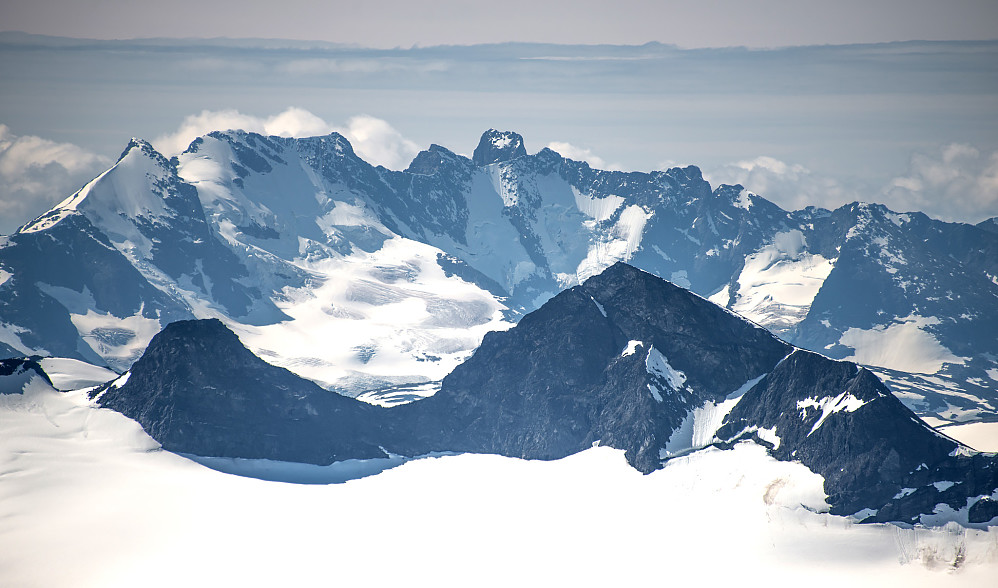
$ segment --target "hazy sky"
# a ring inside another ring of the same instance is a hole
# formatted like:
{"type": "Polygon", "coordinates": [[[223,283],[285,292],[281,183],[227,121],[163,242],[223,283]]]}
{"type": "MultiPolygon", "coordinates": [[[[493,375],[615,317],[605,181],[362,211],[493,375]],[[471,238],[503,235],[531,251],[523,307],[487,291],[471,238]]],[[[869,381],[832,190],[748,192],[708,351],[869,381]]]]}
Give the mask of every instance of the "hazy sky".
{"type": "Polygon", "coordinates": [[[742,45],[754,47],[916,40],[968,40],[995,39],[998,20],[998,3],[994,0],[696,0],[570,0],[547,1],[529,0],[390,0],[370,1],[258,0],[216,1],[194,0],[5,0],[0,7],[0,26],[4,30],[73,37],[105,39],[152,37],[251,37],[317,40],[386,48],[400,46],[525,41],[529,42],[639,44],[652,40],[687,47],[720,47],[742,45]]]}
{"type": "Polygon", "coordinates": [[[236,2],[85,0],[7,0],[0,4],[0,29],[91,39],[174,38],[152,42],[70,41],[0,33],[0,234],[5,234],[47,209],[111,164],[131,136],[143,137],[171,156],[199,134],[226,127],[293,136],[342,132],[368,161],[401,170],[416,152],[434,142],[469,155],[482,132],[491,127],[521,132],[531,153],[547,146],[597,167],[645,171],[680,164],[698,164],[712,182],[739,182],[788,209],[813,204],[831,208],[855,200],[884,202],[898,211],[923,210],[938,218],[975,222],[998,214],[998,42],[841,45],[912,40],[972,40],[998,37],[998,1],[743,1],[657,2],[636,0],[555,2],[384,1],[311,3],[298,0],[236,2]],[[436,46],[511,41],[586,45],[436,46]],[[284,39],[326,42],[198,41],[217,37],[284,39]]]}

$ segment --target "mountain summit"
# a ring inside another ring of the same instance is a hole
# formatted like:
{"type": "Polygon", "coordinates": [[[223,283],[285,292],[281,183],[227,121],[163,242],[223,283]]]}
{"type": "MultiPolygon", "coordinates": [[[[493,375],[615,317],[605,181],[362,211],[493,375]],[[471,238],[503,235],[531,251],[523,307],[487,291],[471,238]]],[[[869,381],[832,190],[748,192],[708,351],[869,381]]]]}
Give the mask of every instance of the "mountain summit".
{"type": "Polygon", "coordinates": [[[345,459],[383,457],[376,439],[371,439],[371,415],[383,409],[332,393],[284,369],[271,366],[248,351],[232,332],[216,319],[173,322],[153,338],[145,352],[128,373],[94,392],[102,406],[116,410],[136,420],[167,450],[193,454],[265,459],[323,464],[345,459]]]}
{"type": "Polygon", "coordinates": [[[527,155],[522,136],[512,131],[499,131],[491,128],[483,134],[478,145],[474,151],[472,160],[476,166],[482,166],[510,161],[527,155]]]}
{"type": "Polygon", "coordinates": [[[97,391],[101,403],[139,421],[151,435],[173,451],[223,457],[264,457],[315,463],[388,454],[415,456],[437,451],[487,453],[533,459],[559,459],[598,444],[624,450],[628,462],[646,474],[660,468],[671,459],[708,448],[723,449],[745,442],[761,444],[777,459],[800,462],[824,478],[830,512],[876,521],[921,522],[946,517],[968,524],[988,525],[996,517],[991,496],[998,491],[998,456],[975,452],[940,434],[917,418],[867,369],[791,347],[763,329],[686,290],[620,262],[584,283],[562,292],[507,331],[490,333],[471,357],[446,377],[435,396],[386,410],[332,394],[252,356],[219,321],[178,322],[159,334],[129,374],[97,391]]]}
{"type": "Polygon", "coordinates": [[[65,355],[126,371],[159,329],[176,320],[223,316],[250,349],[328,389],[382,403],[434,393],[443,378],[476,348],[487,331],[505,328],[556,295],[621,261],[663,277],[759,324],[794,345],[870,367],[911,409],[949,424],[998,418],[998,232],[990,225],[943,223],[916,212],[899,214],[879,205],[854,203],[832,211],[810,208],[790,213],[739,186],[711,186],[694,166],[645,173],[602,171],[547,150],[527,155],[520,134],[492,129],[484,133],[471,160],[436,144],[418,155],[405,172],[370,166],[341,135],[295,139],[235,131],[213,132],[199,138],[179,157],[167,160],[147,143],[134,141],[113,167],[61,204],[0,242],[0,356],[65,355]]]}

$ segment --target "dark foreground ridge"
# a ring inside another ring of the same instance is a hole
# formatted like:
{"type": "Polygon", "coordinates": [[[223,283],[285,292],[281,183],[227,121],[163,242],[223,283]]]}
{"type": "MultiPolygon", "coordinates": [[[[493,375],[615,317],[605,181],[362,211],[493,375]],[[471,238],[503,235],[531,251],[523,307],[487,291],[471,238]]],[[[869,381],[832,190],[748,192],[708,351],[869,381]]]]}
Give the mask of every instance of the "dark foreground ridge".
{"type": "Polygon", "coordinates": [[[0,394],[21,394],[24,387],[31,379],[38,377],[50,385],[53,384],[35,357],[19,358],[0,359],[0,394]]]}
{"type": "Polygon", "coordinates": [[[620,262],[584,284],[560,293],[509,331],[489,333],[473,356],[444,379],[441,390],[433,397],[391,409],[382,409],[337,395],[252,355],[220,321],[185,321],[171,324],[157,335],[128,375],[98,391],[101,404],[135,419],[168,450],[207,456],[262,458],[323,464],[345,459],[379,457],[389,452],[412,457],[434,451],[478,452],[533,459],[558,459],[600,443],[624,450],[629,463],[644,473],[660,468],[671,455],[699,448],[677,442],[694,409],[743,394],[710,443],[724,449],[747,439],[766,445],[774,458],[800,462],[823,477],[833,514],[860,514],[870,521],[919,522],[921,516],[964,509],[967,523],[998,523],[993,495],[998,487],[996,455],[975,452],[933,430],[905,408],[870,371],[790,346],[763,329],[679,287],[620,262]]]}
{"type": "Polygon", "coordinates": [[[216,319],[173,322],[153,338],[145,352],[126,375],[96,391],[101,405],[118,411],[139,422],[150,435],[170,451],[207,456],[255,458],[323,464],[350,458],[384,457],[370,426],[382,409],[329,392],[287,370],[266,363],[244,347],[235,334],[216,319]]]}

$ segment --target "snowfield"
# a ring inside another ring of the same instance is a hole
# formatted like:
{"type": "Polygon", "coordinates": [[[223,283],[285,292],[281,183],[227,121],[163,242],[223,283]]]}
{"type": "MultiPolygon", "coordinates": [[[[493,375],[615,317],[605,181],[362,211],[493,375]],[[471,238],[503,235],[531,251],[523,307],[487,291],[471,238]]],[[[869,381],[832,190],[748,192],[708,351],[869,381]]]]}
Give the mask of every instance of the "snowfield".
{"type": "Polygon", "coordinates": [[[839,340],[840,344],[853,348],[855,353],[843,359],[867,365],[879,366],[906,372],[931,374],[940,370],[945,363],[963,364],[969,359],[956,356],[939,342],[925,327],[936,325],[942,322],[936,317],[923,317],[913,314],[890,325],[878,325],[871,329],[848,328],[839,340]]]}
{"type": "MultiPolygon", "coordinates": [[[[555,462],[528,461],[485,455],[459,455],[412,460],[378,474],[337,483],[294,484],[229,475],[163,450],[132,421],[112,411],[92,407],[84,391],[57,392],[36,377],[21,393],[0,396],[0,585],[15,586],[342,585],[378,586],[423,583],[446,586],[704,584],[743,584],[746,578],[765,578],[766,585],[806,581],[809,586],[988,586],[998,574],[998,527],[986,532],[958,527],[902,529],[891,525],[863,525],[821,512],[825,509],[821,478],[798,464],[774,461],[761,446],[746,442],[729,451],[706,449],[672,460],[665,469],[645,476],[628,466],[621,451],[601,446],[555,462]]],[[[304,470],[299,466],[271,462],[264,467],[272,478],[304,470]]],[[[346,470],[333,467],[327,480],[315,466],[308,482],[331,481],[346,470]]]]}
{"type": "MultiPolygon", "coordinates": [[[[785,334],[806,317],[816,295],[834,267],[836,259],[826,259],[820,255],[806,253],[806,240],[801,231],[796,229],[775,234],[772,242],[747,257],[743,268],[737,280],[739,287],[732,300],[732,310],[745,317],[779,334],[785,334]]],[[[724,307],[728,302],[730,286],[709,297],[712,301],[724,307]]]]}
{"type": "MultiPolygon", "coordinates": [[[[389,240],[377,251],[301,265],[316,276],[315,283],[299,289],[284,287],[284,298],[276,304],[291,320],[260,326],[249,325],[226,319],[227,323],[252,351],[268,362],[290,370],[325,387],[352,396],[392,385],[423,384],[440,380],[476,350],[487,331],[508,329],[514,324],[503,319],[503,307],[491,294],[453,275],[449,276],[436,262],[439,249],[398,237],[389,240]]],[[[423,386],[426,395],[432,395],[437,388],[423,386]]],[[[365,401],[377,400],[364,396],[365,401]]]]}
{"type": "Polygon", "coordinates": [[[937,428],[948,436],[980,451],[987,452],[998,452],[998,422],[974,422],[942,426],[937,428]]]}

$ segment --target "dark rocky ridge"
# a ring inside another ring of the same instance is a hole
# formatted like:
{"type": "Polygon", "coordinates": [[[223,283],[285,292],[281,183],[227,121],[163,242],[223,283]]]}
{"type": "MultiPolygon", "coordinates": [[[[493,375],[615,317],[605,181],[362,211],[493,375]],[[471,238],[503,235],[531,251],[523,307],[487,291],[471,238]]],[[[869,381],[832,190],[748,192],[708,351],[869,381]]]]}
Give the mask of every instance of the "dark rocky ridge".
{"type": "Polygon", "coordinates": [[[40,378],[51,386],[52,382],[39,363],[37,357],[19,358],[0,359],[0,394],[21,394],[26,384],[36,377],[40,378]]]}
{"type": "Polygon", "coordinates": [[[998,463],[993,455],[977,454],[932,429],[907,409],[871,372],[852,363],[832,360],[811,352],[798,349],[742,397],[716,434],[724,447],[747,437],[770,447],[770,454],[783,461],[798,461],[825,478],[825,487],[834,514],[853,514],[869,507],[871,520],[917,522],[917,515],[932,513],[937,504],[947,504],[956,511],[967,505],[968,498],[991,494],[998,486],[998,463]],[[759,438],[756,430],[775,428],[778,445],[759,438]],[[940,491],[932,484],[938,481],[954,481],[954,486],[940,491]]]}
{"type": "Polygon", "coordinates": [[[472,357],[452,372],[434,397],[391,409],[380,409],[338,396],[256,358],[218,321],[176,322],[156,337],[122,386],[106,385],[100,403],[134,418],[169,450],[209,456],[256,457],[318,463],[385,455],[383,451],[412,456],[434,451],[480,452],[535,459],[555,459],[586,449],[596,442],[624,450],[629,463],[646,473],[664,465],[660,452],[691,411],[709,401],[718,402],[749,381],[759,380],[739,401],[716,434],[715,443],[722,448],[749,438],[768,446],[776,459],[799,461],[825,477],[825,489],[834,513],[864,512],[872,520],[915,522],[945,503],[955,510],[970,506],[972,522],[989,522],[992,503],[984,498],[998,489],[996,455],[972,452],[926,426],[865,369],[793,348],[760,328],[683,289],[621,263],[554,298],[508,331],[489,334],[472,357]],[[652,367],[663,362],[684,377],[677,378],[652,367]],[[773,429],[780,442],[768,442],[759,429],[773,429]]]}
{"type": "Polygon", "coordinates": [[[471,160],[436,144],[416,156],[406,171],[393,171],[364,162],[340,134],[292,140],[237,131],[214,132],[194,141],[186,153],[169,161],[143,141],[130,142],[122,158],[147,161],[156,178],[141,178],[119,165],[103,179],[121,181],[123,202],[157,197],[168,211],[160,215],[105,219],[84,211],[54,223],[66,210],[55,209],[24,228],[48,228],[0,239],[0,270],[13,275],[0,285],[0,320],[17,328],[20,346],[0,343],[0,357],[42,354],[74,357],[124,370],[136,357],[113,357],[101,332],[81,332],[69,315],[92,311],[123,321],[139,312],[161,324],[194,317],[182,288],[244,325],[286,320],[274,304],[284,286],[303,287],[310,277],[294,264],[302,237],[342,254],[379,249],[392,233],[440,248],[443,260],[453,260],[514,309],[532,310],[559,290],[565,276],[576,275],[590,244],[614,237],[628,226],[641,233],[628,262],[735,309],[746,261],[789,232],[800,233],[801,250],[788,257],[814,255],[836,262],[810,305],[765,325],[793,344],[837,358],[852,357],[854,350],[841,340],[850,329],[883,330],[917,316],[926,320],[919,328],[961,359],[947,363],[935,374],[943,383],[893,376],[889,386],[920,413],[946,419],[986,419],[998,416],[998,388],[988,372],[998,367],[998,280],[998,235],[993,219],[977,225],[939,222],[919,213],[896,214],[879,205],[848,204],[834,211],[812,208],[789,212],[737,186],[711,186],[695,166],[646,173],[597,170],[547,149],[529,155],[519,134],[491,129],[483,134],[471,160]],[[216,207],[178,174],[183,160],[197,154],[231,171],[234,209],[216,207]],[[316,190],[339,194],[341,188],[387,230],[345,226],[321,228],[317,222],[328,210],[314,209],[316,190]],[[120,219],[132,224],[153,246],[137,259],[129,257],[113,229],[120,219]],[[621,204],[595,222],[578,205],[588,199],[621,204]],[[264,203],[277,194],[309,214],[281,216],[264,203]],[[485,225],[509,238],[499,249],[477,239],[485,225]],[[621,221],[626,210],[648,217],[642,227],[621,221]],[[237,243],[219,237],[226,221],[235,225],[237,243]],[[100,280],[77,279],[76,267],[91,276],[106,275],[100,280]],[[496,207],[481,218],[483,202],[496,207]]]}
{"type": "Polygon", "coordinates": [[[444,379],[440,392],[426,400],[393,409],[393,413],[416,423],[416,451],[457,450],[539,459],[561,458],[597,443],[625,450],[629,462],[644,473],[661,467],[659,452],[689,411],[708,401],[719,401],[746,381],[757,378],[788,353],[792,348],[765,331],[672,284],[624,264],[617,264],[584,284],[563,292],[524,319],[512,330],[488,334],[475,354],[444,379]],[[650,373],[645,364],[653,349],[687,377],[684,385],[677,388],[650,373]],[[640,342],[630,354],[624,354],[630,340],[640,342]],[[655,386],[664,400],[658,402],[648,386],[655,386]]]}
{"type": "Polygon", "coordinates": [[[154,337],[146,351],[126,375],[93,392],[102,406],[119,411],[139,422],[148,433],[170,451],[208,456],[255,458],[323,464],[345,459],[384,457],[371,426],[383,409],[334,394],[284,369],[267,364],[244,347],[234,333],[216,319],[173,322],[154,337]]]}
{"type": "Polygon", "coordinates": [[[483,134],[478,145],[473,153],[472,162],[477,166],[482,166],[514,160],[527,155],[522,136],[517,133],[509,131],[499,131],[495,129],[490,129],[483,134]]]}

